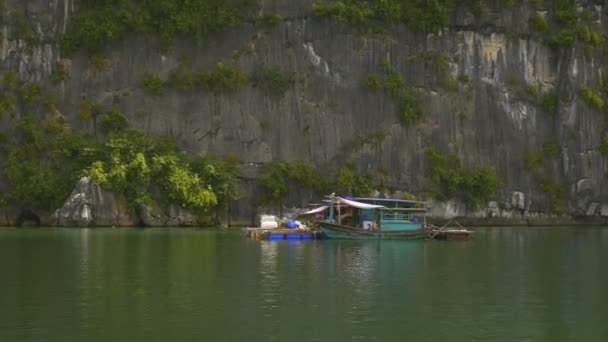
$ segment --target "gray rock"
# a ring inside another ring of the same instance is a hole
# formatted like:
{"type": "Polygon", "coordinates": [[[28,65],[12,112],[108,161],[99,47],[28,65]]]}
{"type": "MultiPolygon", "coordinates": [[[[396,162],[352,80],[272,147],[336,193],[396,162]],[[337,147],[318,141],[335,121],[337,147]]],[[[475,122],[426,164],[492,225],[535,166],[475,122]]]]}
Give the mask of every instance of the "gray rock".
{"type": "Polygon", "coordinates": [[[199,225],[199,217],[187,210],[171,204],[165,212],[158,205],[153,205],[151,209],[141,204],[139,210],[139,216],[142,223],[148,227],[169,227],[188,226],[190,227],[199,225]]]}
{"type": "Polygon", "coordinates": [[[600,205],[600,203],[594,202],[592,202],[589,206],[586,212],[586,216],[592,216],[596,215],[596,213],[600,205]]]}
{"type": "Polygon", "coordinates": [[[170,205],[169,209],[168,218],[166,225],[169,226],[195,226],[199,225],[199,220],[198,216],[192,213],[187,210],[182,208],[175,205],[170,205]]]}
{"type": "Polygon", "coordinates": [[[603,217],[608,217],[608,204],[602,204],[601,207],[600,211],[600,215],[603,217]]]}
{"type": "Polygon", "coordinates": [[[522,192],[513,192],[511,202],[512,207],[516,209],[521,209],[521,210],[525,209],[525,194],[522,192]]]}
{"type": "Polygon", "coordinates": [[[135,225],[137,221],[130,212],[124,195],[111,192],[103,189],[97,184],[91,181],[89,177],[84,177],[80,179],[75,188],[62,207],[55,212],[56,224],[60,226],[77,226],[81,227],[94,226],[131,226],[135,225]]]}
{"type": "MultiPolygon", "coordinates": [[[[55,100],[55,105],[72,127],[92,130],[92,123],[78,119],[79,106],[83,99],[107,105],[117,98],[117,104],[128,117],[130,126],[154,134],[172,134],[184,151],[198,153],[202,150],[216,154],[235,153],[241,157],[241,170],[249,196],[239,201],[230,212],[239,218],[255,218],[256,189],[253,185],[261,163],[280,159],[310,161],[329,173],[356,152],[355,167],[360,171],[374,173],[380,168],[386,171],[386,182],[394,189],[403,188],[418,196],[425,191],[425,148],[430,146],[461,156],[463,167],[474,167],[486,162],[498,171],[505,189],[525,189],[525,193],[502,194],[513,208],[538,212],[547,210],[545,196],[537,187],[535,176],[526,171],[525,156],[528,151],[540,151],[544,142],[555,139],[562,153],[546,157],[541,175],[576,191],[567,193],[568,208],[577,207],[578,197],[585,196],[581,213],[585,213],[588,204],[597,194],[608,193],[608,182],[597,151],[604,133],[604,125],[598,122],[599,112],[579,99],[582,85],[599,84],[606,68],[600,58],[585,58],[584,43],[562,52],[529,30],[528,18],[537,11],[532,2],[508,7],[489,4],[478,18],[465,9],[457,11],[450,20],[451,27],[438,34],[417,32],[400,25],[388,27],[382,35],[365,34],[311,15],[311,0],[266,0],[263,6],[286,19],[273,28],[261,28],[249,23],[219,34],[207,34],[199,45],[194,38],[177,37],[170,53],[161,54],[157,39],[133,33],[121,41],[108,44],[105,54],[110,62],[106,68],[95,70],[87,53],[79,52],[64,63],[70,77],[59,85],[54,85],[49,78],[60,56],[59,42],[81,4],[77,1],[9,0],[3,5],[9,18],[21,3],[27,3],[26,25],[35,35],[36,44],[19,38],[15,20],[4,21],[0,49],[0,71],[15,70],[20,82],[37,81],[55,100]],[[297,80],[281,99],[249,86],[233,94],[169,91],[161,96],[153,96],[142,90],[141,80],[145,72],[153,72],[165,77],[183,57],[188,55],[192,70],[237,58],[235,63],[248,73],[258,64],[277,66],[297,80]],[[368,72],[384,77],[382,62],[387,59],[407,81],[407,85],[419,89],[425,115],[415,127],[400,126],[394,102],[385,92],[368,90],[360,84],[368,72]],[[551,116],[544,115],[541,101],[533,100],[523,90],[527,84],[537,88],[540,96],[559,93],[558,107],[551,116]],[[433,51],[446,56],[446,68],[431,68],[425,63],[412,61],[407,58],[423,51],[433,51]],[[365,148],[357,151],[354,141],[379,135],[385,139],[373,145],[366,139],[365,148]],[[445,89],[446,77],[467,76],[467,82],[460,82],[452,89],[445,89]],[[505,32],[518,32],[515,39],[505,32]]],[[[89,215],[83,203],[74,198],[78,212],[63,213],[62,220],[87,224],[89,215]]],[[[446,203],[442,213],[448,216],[466,214],[461,204],[446,203]]],[[[177,216],[166,215],[170,222],[190,222],[193,216],[176,209],[177,216]]],[[[597,10],[589,6],[589,1],[575,0],[577,7],[590,8],[596,17],[597,10]]],[[[91,224],[98,224],[96,206],[90,204],[91,224]]],[[[151,215],[145,219],[156,225],[165,219],[151,215]]],[[[0,129],[12,131],[6,114],[0,129]]],[[[603,20],[599,29],[605,33],[607,21],[603,20]]]]}
{"type": "Polygon", "coordinates": [[[145,226],[150,227],[162,227],[166,226],[169,219],[169,217],[155,206],[154,208],[149,208],[144,205],[140,205],[139,210],[139,217],[141,221],[145,226]]]}

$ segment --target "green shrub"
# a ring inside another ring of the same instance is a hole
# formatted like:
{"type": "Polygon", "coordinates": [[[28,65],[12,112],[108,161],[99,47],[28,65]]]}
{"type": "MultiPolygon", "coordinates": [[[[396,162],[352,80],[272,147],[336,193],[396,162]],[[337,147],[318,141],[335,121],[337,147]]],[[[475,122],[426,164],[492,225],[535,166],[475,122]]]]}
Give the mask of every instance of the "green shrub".
{"type": "Polygon", "coordinates": [[[6,90],[12,90],[16,88],[17,86],[17,78],[16,74],[12,71],[11,72],[10,70],[5,72],[2,76],[2,87],[6,90]]]}
{"type": "Polygon", "coordinates": [[[605,156],[608,156],[608,134],[604,134],[603,139],[602,137],[601,143],[599,149],[601,153],[605,156]]]}
{"type": "Polygon", "coordinates": [[[543,151],[545,154],[552,155],[554,156],[558,154],[560,150],[558,143],[554,140],[551,140],[543,144],[543,151]]]}
{"type": "Polygon", "coordinates": [[[536,97],[538,94],[538,88],[534,85],[533,85],[530,84],[525,87],[525,92],[530,95],[536,97]]]}
{"type": "Polygon", "coordinates": [[[496,193],[501,184],[501,181],[494,168],[485,165],[478,168],[470,170],[464,174],[462,187],[469,204],[474,208],[476,208],[487,203],[492,195],[496,193]]]}
{"type": "Polygon", "coordinates": [[[377,90],[381,88],[382,88],[382,83],[376,74],[370,73],[365,78],[362,83],[363,83],[364,88],[368,89],[369,90],[377,90]]]}
{"type": "Polygon", "coordinates": [[[258,14],[254,19],[256,27],[257,26],[265,26],[263,25],[271,26],[275,26],[279,25],[282,21],[282,17],[276,14],[268,13],[261,13],[263,14],[258,14]]]}
{"type": "Polygon", "coordinates": [[[445,88],[450,91],[452,91],[457,90],[458,86],[458,80],[453,77],[449,76],[445,79],[444,84],[445,88]]]}
{"type": "Polygon", "coordinates": [[[566,189],[564,185],[555,180],[548,178],[539,178],[537,181],[537,185],[541,192],[543,192],[547,198],[549,203],[549,208],[553,213],[562,215],[565,211],[564,208],[559,203],[560,199],[562,199],[566,194],[566,189]]]}
{"type": "Polygon", "coordinates": [[[546,33],[549,32],[550,28],[548,23],[545,17],[539,14],[534,14],[536,15],[531,16],[529,20],[529,23],[532,28],[537,31],[542,33],[546,33]]]}
{"type": "MultiPolygon", "coordinates": [[[[198,212],[202,212],[209,208],[218,204],[216,194],[209,188],[205,187],[199,175],[191,170],[190,166],[175,155],[152,156],[152,171],[155,181],[154,183],[162,189],[171,202],[198,212]]],[[[145,160],[142,153],[137,155],[143,159],[139,164],[145,167],[145,160]]],[[[145,173],[145,169],[138,172],[145,173]]]]}
{"type": "Polygon", "coordinates": [[[436,71],[440,71],[446,69],[448,65],[449,61],[449,57],[447,53],[443,52],[424,50],[416,54],[409,57],[408,58],[409,61],[417,62],[425,64],[425,65],[434,67],[436,71]]]}
{"type": "Polygon", "coordinates": [[[463,168],[461,160],[455,156],[449,156],[442,153],[438,150],[434,148],[426,148],[426,177],[434,186],[433,196],[439,200],[446,200],[450,197],[460,193],[464,196],[467,202],[471,207],[476,208],[488,202],[500,187],[501,181],[494,168],[487,165],[483,165],[479,167],[470,169],[463,168]]]}
{"type": "Polygon", "coordinates": [[[541,105],[542,108],[544,113],[550,115],[555,115],[557,108],[558,101],[557,97],[553,94],[548,94],[544,96],[543,96],[542,100],[541,105]]]}
{"type": "Polygon", "coordinates": [[[69,75],[66,67],[63,63],[57,62],[59,63],[56,63],[51,75],[51,80],[54,84],[58,84],[61,83],[69,78],[69,75]]]}
{"type": "Polygon", "coordinates": [[[591,88],[584,85],[581,89],[580,94],[581,97],[584,102],[591,107],[598,109],[602,109],[604,106],[604,101],[601,96],[601,95],[591,88]]]}
{"type": "Polygon", "coordinates": [[[200,78],[203,88],[204,89],[216,92],[221,92],[232,93],[238,91],[246,85],[248,80],[247,77],[239,67],[235,65],[225,64],[220,62],[216,64],[215,68],[206,73],[202,73],[200,78]]]}
{"type": "Polygon", "coordinates": [[[531,173],[535,173],[543,167],[545,156],[543,151],[532,151],[525,154],[525,162],[527,171],[531,173]]]}
{"type": "Polygon", "coordinates": [[[139,204],[152,205],[152,193],[160,193],[166,201],[176,204],[200,214],[206,212],[219,205],[217,194],[223,193],[222,200],[230,201],[229,195],[225,193],[232,185],[236,186],[236,179],[232,171],[227,171],[222,163],[210,160],[206,155],[202,155],[192,160],[187,158],[177,150],[175,143],[170,137],[155,137],[147,136],[142,132],[134,130],[124,130],[110,135],[103,146],[101,156],[87,167],[87,173],[104,188],[125,194],[130,204],[135,207],[139,204]],[[224,172],[231,172],[231,175],[225,175],[224,172]],[[227,180],[231,185],[226,184],[227,180]]]}
{"type": "Polygon", "coordinates": [[[381,87],[390,95],[393,100],[400,123],[404,126],[413,126],[418,122],[423,115],[424,110],[422,102],[420,98],[420,93],[416,88],[410,87],[405,87],[405,83],[400,73],[392,66],[388,60],[383,61],[383,67],[385,71],[385,76],[383,80],[374,74],[369,74],[362,82],[363,86],[369,89],[377,89],[381,87]]]}
{"type": "Polygon", "coordinates": [[[28,82],[22,86],[20,91],[21,99],[24,103],[31,104],[38,102],[41,98],[42,92],[41,87],[37,83],[33,82],[28,82]]]}
{"type": "Polygon", "coordinates": [[[277,67],[261,66],[256,66],[250,76],[249,79],[253,87],[258,88],[268,93],[277,97],[283,97],[288,89],[290,88],[293,82],[291,78],[287,74],[277,67]]]}
{"type": "Polygon", "coordinates": [[[3,92],[1,93],[0,94],[0,119],[2,119],[3,115],[7,112],[11,111],[16,108],[15,107],[15,100],[10,93],[3,92]]]}
{"type": "Polygon", "coordinates": [[[83,2],[71,19],[68,31],[63,36],[60,44],[62,56],[68,57],[75,51],[82,48],[94,53],[102,52],[107,44],[123,39],[126,35],[132,32],[141,32],[153,34],[161,39],[161,48],[166,51],[170,49],[173,39],[177,35],[184,35],[193,36],[200,42],[203,36],[209,33],[223,31],[240,25],[245,19],[244,13],[254,3],[249,1],[169,0],[158,1],[136,0],[126,1],[101,0],[83,2]]]}
{"type": "Polygon", "coordinates": [[[402,125],[407,126],[412,126],[416,124],[420,119],[423,115],[424,108],[423,107],[418,90],[414,88],[410,87],[409,88],[403,89],[394,96],[396,102],[399,119],[402,125]]]}
{"type": "Polygon", "coordinates": [[[468,83],[470,79],[469,75],[465,74],[459,74],[457,78],[459,82],[464,83],[468,83]]]}
{"type": "Polygon", "coordinates": [[[171,70],[170,69],[169,78],[166,83],[169,88],[182,91],[190,91],[194,89],[198,86],[202,87],[206,81],[206,75],[205,71],[201,69],[200,71],[196,72],[189,69],[184,64],[180,64],[171,70]]]}
{"type": "Polygon", "coordinates": [[[151,73],[144,73],[142,83],[144,89],[149,93],[155,95],[161,95],[163,91],[163,83],[161,79],[158,75],[151,73]]]}
{"type": "Polygon", "coordinates": [[[341,194],[347,194],[353,196],[369,196],[373,190],[372,188],[371,179],[369,175],[362,174],[356,171],[351,163],[348,163],[338,168],[335,172],[333,184],[337,192],[341,194]]]}
{"type": "Polygon", "coordinates": [[[125,129],[127,126],[127,117],[121,112],[117,106],[113,106],[110,110],[103,113],[99,121],[98,125],[101,131],[106,134],[119,131],[125,129]]]}
{"type": "Polygon", "coordinates": [[[277,161],[275,162],[263,164],[258,184],[260,191],[259,200],[261,204],[270,205],[278,205],[282,207],[282,203],[289,193],[289,183],[291,171],[291,165],[285,161],[277,161]]]}

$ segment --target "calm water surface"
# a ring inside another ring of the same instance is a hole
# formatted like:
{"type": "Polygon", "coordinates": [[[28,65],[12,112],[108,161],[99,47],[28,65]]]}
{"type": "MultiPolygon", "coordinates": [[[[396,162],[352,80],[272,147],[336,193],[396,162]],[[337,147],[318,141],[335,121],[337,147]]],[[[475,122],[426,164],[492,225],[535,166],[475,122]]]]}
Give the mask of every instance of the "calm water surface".
{"type": "Polygon", "coordinates": [[[463,242],[337,241],[271,242],[246,240],[236,231],[168,229],[129,230],[113,229],[46,229],[30,230],[0,229],[0,341],[608,341],[608,229],[582,228],[478,228],[475,240],[463,242]]]}

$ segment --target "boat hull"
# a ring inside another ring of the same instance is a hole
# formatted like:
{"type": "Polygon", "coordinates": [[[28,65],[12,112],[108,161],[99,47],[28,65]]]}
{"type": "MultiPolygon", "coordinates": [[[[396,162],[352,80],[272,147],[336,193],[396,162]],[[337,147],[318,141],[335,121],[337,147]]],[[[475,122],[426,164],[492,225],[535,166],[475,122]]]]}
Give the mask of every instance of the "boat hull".
{"type": "Polygon", "coordinates": [[[385,239],[415,240],[419,239],[423,239],[427,237],[427,233],[424,229],[412,230],[401,230],[379,231],[371,231],[353,227],[324,222],[319,222],[318,226],[328,239],[374,239],[378,240],[385,239]]]}

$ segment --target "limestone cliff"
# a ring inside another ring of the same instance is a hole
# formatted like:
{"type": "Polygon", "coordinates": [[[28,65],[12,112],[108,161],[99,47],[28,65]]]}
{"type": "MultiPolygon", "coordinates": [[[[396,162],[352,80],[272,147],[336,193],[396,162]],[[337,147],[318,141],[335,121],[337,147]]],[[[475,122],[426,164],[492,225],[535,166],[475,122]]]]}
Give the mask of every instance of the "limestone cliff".
{"type": "MultiPolygon", "coordinates": [[[[85,50],[66,60],[60,55],[58,41],[70,24],[71,17],[81,4],[76,0],[7,0],[3,2],[4,17],[0,48],[0,68],[17,71],[19,80],[40,82],[54,94],[57,109],[63,113],[71,126],[91,130],[91,124],[78,120],[79,105],[83,99],[107,105],[116,102],[129,117],[129,125],[149,132],[173,135],[184,150],[195,153],[204,150],[218,154],[235,153],[240,156],[244,178],[255,179],[258,165],[273,160],[307,160],[326,170],[352,156],[359,170],[372,173],[385,170],[388,188],[421,195],[425,182],[425,149],[431,146],[460,157],[465,165],[492,164],[502,179],[501,189],[484,213],[506,216],[551,212],[547,194],[539,185],[538,177],[547,177],[564,186],[563,205],[569,215],[608,216],[607,160],[600,150],[606,127],[605,114],[581,99],[581,87],[599,88],[606,66],[602,48],[587,53],[582,42],[570,47],[553,47],[530,27],[529,17],[547,13],[530,5],[492,6],[477,16],[464,9],[455,12],[445,30],[431,34],[413,31],[400,24],[377,33],[335,24],[333,20],[312,15],[311,0],[260,0],[254,11],[276,13],[283,19],[277,26],[259,26],[250,21],[237,29],[205,36],[201,45],[186,37],[177,38],[170,53],[160,52],[157,38],[134,33],[108,46],[104,66],[95,68],[85,50]],[[144,91],[141,81],[146,72],[153,72],[164,78],[186,58],[193,68],[229,61],[248,71],[261,64],[273,65],[292,75],[295,81],[280,99],[250,86],[234,94],[168,91],[157,97],[144,91]],[[370,73],[382,73],[383,61],[389,61],[411,87],[419,89],[425,113],[418,124],[406,127],[398,121],[393,102],[384,92],[366,90],[361,81],[370,73]],[[540,176],[529,171],[525,158],[532,151],[542,151],[549,141],[558,146],[556,152],[545,154],[540,176]],[[23,8],[25,24],[37,39],[20,39],[15,14],[18,8],[23,8]],[[58,62],[66,67],[69,77],[56,85],[50,81],[58,62]],[[440,64],[414,58],[425,51],[446,57],[440,64]],[[543,98],[554,93],[557,105],[547,110],[543,98]]],[[[578,10],[586,13],[603,34],[607,34],[606,8],[584,0],[578,0],[578,10]]],[[[251,182],[244,186],[251,194],[234,206],[232,214],[243,219],[253,218],[256,186],[251,182]]],[[[438,207],[438,214],[480,215],[457,204],[438,207]]],[[[1,122],[6,128],[8,118],[1,122]]]]}

